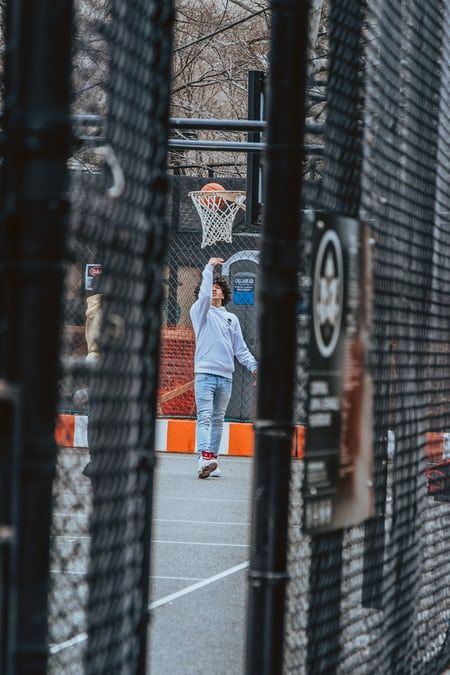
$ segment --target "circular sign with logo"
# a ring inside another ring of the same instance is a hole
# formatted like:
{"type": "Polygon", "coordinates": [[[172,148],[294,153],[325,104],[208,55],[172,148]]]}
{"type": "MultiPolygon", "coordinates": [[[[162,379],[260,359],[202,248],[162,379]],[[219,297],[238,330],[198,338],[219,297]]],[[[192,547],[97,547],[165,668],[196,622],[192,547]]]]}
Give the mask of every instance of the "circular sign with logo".
{"type": "Polygon", "coordinates": [[[340,334],[343,308],[343,260],[341,244],[336,232],[332,230],[327,230],[321,240],[318,249],[314,269],[313,294],[313,323],[315,339],[320,353],[323,357],[328,358],[333,354],[340,334]]]}
{"type": "Polygon", "coordinates": [[[102,269],[101,265],[92,265],[91,267],[90,265],[89,272],[90,276],[96,277],[102,273],[102,269]]]}

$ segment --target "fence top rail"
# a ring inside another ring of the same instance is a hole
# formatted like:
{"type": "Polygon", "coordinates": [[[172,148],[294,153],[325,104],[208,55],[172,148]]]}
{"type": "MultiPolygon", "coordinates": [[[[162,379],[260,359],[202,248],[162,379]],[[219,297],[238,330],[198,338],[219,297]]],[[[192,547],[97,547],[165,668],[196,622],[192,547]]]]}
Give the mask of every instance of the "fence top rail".
{"type": "MultiPolygon", "coordinates": [[[[169,124],[172,129],[203,130],[229,131],[240,132],[264,132],[267,128],[267,122],[263,120],[237,119],[203,118],[170,118],[169,124]]],[[[104,124],[105,120],[105,116],[97,114],[79,113],[70,116],[73,123],[79,126],[100,126],[104,124]]],[[[313,123],[307,123],[305,129],[306,133],[321,135],[324,131],[324,125],[320,123],[313,123]]],[[[4,119],[4,112],[0,110],[0,120],[4,119]]]]}

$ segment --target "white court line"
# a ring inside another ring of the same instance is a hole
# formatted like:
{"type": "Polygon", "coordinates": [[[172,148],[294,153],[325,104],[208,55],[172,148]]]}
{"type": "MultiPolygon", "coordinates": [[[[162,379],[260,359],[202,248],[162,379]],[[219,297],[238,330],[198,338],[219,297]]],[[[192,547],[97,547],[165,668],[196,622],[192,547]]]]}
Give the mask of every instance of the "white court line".
{"type": "MultiPolygon", "coordinates": [[[[211,520],[206,521],[198,520],[175,519],[153,518],[151,522],[183,523],[181,524],[204,524],[211,525],[211,520]]],[[[219,521],[214,520],[214,525],[229,525],[246,526],[250,526],[249,522],[220,521],[219,521]]],[[[78,517],[87,518],[90,516],[86,514],[74,514],[66,513],[56,512],[52,515],[63,517],[78,517]]]]}
{"type": "Polygon", "coordinates": [[[50,654],[57,654],[63,651],[68,648],[75,646],[87,640],[88,636],[86,632],[83,632],[70,639],[65,641],[61,643],[49,645],[49,650],[50,654]]]}
{"type": "MultiPolygon", "coordinates": [[[[197,475],[197,467],[195,467],[194,471],[190,471],[171,470],[173,471],[165,470],[157,470],[157,475],[172,476],[190,476],[197,475]]],[[[221,466],[223,469],[223,464],[221,466]]],[[[156,475],[156,479],[157,481],[157,477],[156,475]]]]}
{"type": "MultiPolygon", "coordinates": [[[[194,466],[194,470],[185,470],[183,471],[179,469],[177,470],[159,469],[155,475],[156,482],[158,480],[158,476],[176,476],[193,477],[197,477],[198,466],[194,466]]],[[[229,480],[234,478],[233,474],[229,474],[224,473],[222,477],[224,477],[229,480]]],[[[225,467],[223,463],[221,463],[220,468],[224,469],[225,467]]],[[[249,475],[248,480],[249,484],[251,479],[249,475]]]]}
{"type": "Polygon", "coordinates": [[[169,576],[155,575],[151,575],[150,578],[153,579],[171,580],[188,581],[201,581],[202,579],[203,578],[193,577],[187,577],[169,576]]]}
{"type": "MultiPolygon", "coordinates": [[[[194,525],[211,525],[211,520],[179,520],[176,518],[153,518],[153,523],[191,523],[194,525]]],[[[235,522],[231,520],[214,520],[214,526],[219,525],[242,525],[246,527],[250,525],[250,523],[235,522]]]]}
{"type": "Polygon", "coordinates": [[[194,496],[190,497],[175,497],[160,495],[156,495],[155,501],[157,502],[161,500],[168,500],[189,502],[192,501],[196,502],[201,501],[225,503],[223,502],[242,503],[249,503],[253,500],[249,499],[224,499],[214,498],[198,497],[194,496]]]}
{"type": "MultiPolygon", "coordinates": [[[[151,610],[169,603],[183,596],[191,593],[249,567],[248,561],[233,567],[213,576],[191,585],[180,591],[171,594],[151,603],[147,608],[151,610]]],[[[53,644],[48,647],[51,654],[56,654],[66,649],[81,643],[87,640],[88,636],[85,631],[70,639],[58,644],[53,644]]]]}
{"type": "Polygon", "coordinates": [[[189,594],[204,587],[222,579],[246,568],[249,566],[249,562],[247,561],[206,579],[162,598],[154,602],[149,605],[149,610],[165,605],[181,597],[189,594]]]}
{"type": "MultiPolygon", "coordinates": [[[[149,579],[173,580],[182,581],[201,581],[203,578],[195,577],[189,577],[171,576],[155,575],[151,575],[149,579]]],[[[50,570],[50,574],[60,574],[82,576],[86,576],[88,571],[61,570],[50,570]]]]}
{"type": "MultiPolygon", "coordinates": [[[[249,503],[253,500],[249,499],[224,499],[212,498],[200,497],[192,496],[188,498],[186,497],[175,497],[160,495],[157,494],[155,501],[164,500],[170,500],[190,502],[191,501],[198,502],[196,501],[217,502],[222,503],[226,502],[239,503],[249,503]]],[[[69,489],[62,490],[56,490],[54,493],[55,496],[62,496],[68,494],[73,496],[74,494],[73,490],[69,489]]],[[[90,494],[86,491],[78,490],[76,495],[85,495],[90,494]]]]}
{"type": "MultiPolygon", "coordinates": [[[[210,542],[197,542],[193,541],[173,540],[161,540],[155,539],[150,541],[151,543],[166,544],[190,545],[201,546],[209,546],[232,547],[248,548],[250,545],[233,544],[210,542]]],[[[69,542],[73,541],[86,540],[91,540],[91,536],[81,535],[57,535],[52,538],[55,539],[61,539],[69,542]]]]}
{"type": "Polygon", "coordinates": [[[249,548],[249,545],[239,544],[232,544],[209,542],[193,542],[189,541],[167,540],[152,540],[152,543],[165,544],[185,545],[206,546],[232,547],[245,548],[249,548]]]}
{"type": "MultiPolygon", "coordinates": [[[[152,522],[174,523],[187,524],[203,524],[210,525],[211,521],[192,520],[180,519],[175,519],[153,518],[152,522]]],[[[252,524],[249,522],[221,521],[214,521],[214,525],[246,526],[250,526],[252,524]]],[[[91,517],[87,514],[76,514],[56,512],[52,515],[56,516],[67,517],[73,517],[88,518],[91,517]]],[[[301,527],[300,525],[288,525],[292,529],[301,527]]]]}
{"type": "MultiPolygon", "coordinates": [[[[196,453],[175,453],[164,451],[157,451],[158,460],[164,459],[168,461],[173,460],[178,460],[188,462],[192,462],[197,460],[196,453]]],[[[253,457],[228,455],[226,454],[218,454],[218,460],[223,462],[223,464],[241,463],[245,463],[249,461],[253,460],[253,457]]]]}
{"type": "MultiPolygon", "coordinates": [[[[196,520],[172,519],[154,518],[153,522],[181,523],[184,524],[202,524],[211,525],[211,520],[206,521],[196,520]]],[[[229,525],[246,526],[250,526],[250,522],[218,521],[214,520],[213,522],[214,526],[219,525],[229,525]]]]}
{"type": "MultiPolygon", "coordinates": [[[[153,518],[152,522],[170,523],[189,524],[195,524],[210,525],[211,521],[192,520],[180,519],[173,519],[153,518]]],[[[252,523],[248,522],[220,521],[214,521],[215,526],[219,525],[232,526],[239,526],[250,527],[252,523]]],[[[90,516],[83,514],[75,514],[57,513],[52,514],[54,515],[68,517],[72,516],[77,517],[82,517],[87,518],[90,516]]],[[[301,527],[300,525],[289,525],[289,529],[297,529],[301,527]]],[[[64,537],[64,535],[54,535],[60,537],[64,537]]]]}

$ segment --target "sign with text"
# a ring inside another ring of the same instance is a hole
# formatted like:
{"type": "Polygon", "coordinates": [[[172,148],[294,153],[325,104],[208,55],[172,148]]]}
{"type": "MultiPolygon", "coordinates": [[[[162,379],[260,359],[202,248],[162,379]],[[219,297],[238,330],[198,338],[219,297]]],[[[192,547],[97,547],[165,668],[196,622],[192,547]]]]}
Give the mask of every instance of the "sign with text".
{"type": "Polygon", "coordinates": [[[324,532],[349,526],[361,522],[374,514],[372,443],[373,413],[373,382],[368,366],[368,354],[371,324],[372,288],[372,267],[370,257],[370,244],[366,226],[354,219],[317,213],[314,224],[311,298],[310,373],[308,396],[308,426],[305,451],[305,471],[303,485],[304,507],[303,526],[306,533],[324,532]]]}
{"type": "Polygon", "coordinates": [[[94,264],[88,263],[85,267],[84,290],[94,292],[98,290],[99,280],[103,270],[102,265],[98,263],[94,264]]]}
{"type": "Polygon", "coordinates": [[[233,278],[233,304],[238,305],[254,305],[255,301],[255,283],[256,275],[251,273],[238,273],[233,278]]]}

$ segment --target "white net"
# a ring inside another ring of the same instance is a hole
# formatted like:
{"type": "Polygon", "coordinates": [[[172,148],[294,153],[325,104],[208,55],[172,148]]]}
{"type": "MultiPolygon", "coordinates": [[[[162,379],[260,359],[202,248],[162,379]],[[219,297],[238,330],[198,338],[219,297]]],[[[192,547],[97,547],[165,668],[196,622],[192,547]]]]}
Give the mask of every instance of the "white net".
{"type": "Polygon", "coordinates": [[[232,242],[232,228],[237,212],[241,209],[245,210],[245,192],[237,191],[233,192],[225,191],[198,191],[189,193],[200,218],[203,232],[201,248],[213,244],[218,241],[232,242]]]}

